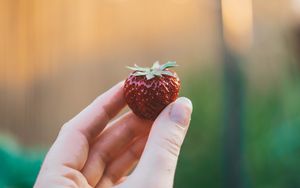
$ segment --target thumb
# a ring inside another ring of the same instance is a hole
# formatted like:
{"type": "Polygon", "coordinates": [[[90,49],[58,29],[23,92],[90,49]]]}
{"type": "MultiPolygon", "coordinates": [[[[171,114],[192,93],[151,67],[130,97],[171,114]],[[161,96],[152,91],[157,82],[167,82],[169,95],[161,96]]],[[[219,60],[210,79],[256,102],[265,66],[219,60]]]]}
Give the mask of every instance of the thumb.
{"type": "Polygon", "coordinates": [[[192,104],[190,100],[186,98],[181,97],[171,104],[165,108],[155,121],[152,128],[146,145],[140,161],[136,169],[132,175],[139,180],[142,181],[151,187],[172,187],[178,157],[180,150],[182,144],[188,128],[192,111],[192,104]]]}

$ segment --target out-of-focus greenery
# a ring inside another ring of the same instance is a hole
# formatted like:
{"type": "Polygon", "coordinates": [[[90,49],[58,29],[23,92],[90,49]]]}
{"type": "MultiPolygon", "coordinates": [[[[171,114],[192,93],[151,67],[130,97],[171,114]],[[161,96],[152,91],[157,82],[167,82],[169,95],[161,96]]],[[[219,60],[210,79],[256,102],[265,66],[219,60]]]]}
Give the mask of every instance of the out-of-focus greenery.
{"type": "MultiPolygon", "coordinates": [[[[244,118],[245,126],[243,134],[244,142],[243,147],[244,155],[245,179],[248,187],[269,188],[289,188],[300,187],[300,181],[299,177],[300,171],[300,116],[298,115],[300,111],[300,84],[298,76],[291,77],[288,73],[281,79],[271,86],[262,90],[257,87],[250,86],[246,79],[245,86],[246,90],[245,95],[245,101],[244,118]]],[[[222,73],[220,69],[209,69],[207,70],[197,71],[188,78],[182,78],[182,95],[186,96],[192,99],[194,106],[194,110],[192,118],[191,127],[186,138],[180,157],[176,174],[175,183],[175,187],[182,188],[207,187],[223,187],[224,183],[223,144],[223,122],[224,102],[223,91],[224,87],[222,73]]],[[[20,188],[32,187],[37,174],[45,152],[40,152],[24,151],[17,146],[9,142],[2,140],[0,146],[0,159],[1,163],[0,174],[0,187],[7,187],[20,188]]]]}
{"type": "Polygon", "coordinates": [[[34,149],[27,149],[26,151],[19,146],[12,138],[5,136],[0,136],[0,163],[1,161],[0,170],[0,188],[32,188],[44,157],[44,151],[34,149]]]}
{"type": "MultiPolygon", "coordinates": [[[[266,88],[254,87],[245,79],[245,90],[244,129],[243,133],[244,178],[246,187],[265,188],[289,188],[300,187],[300,106],[300,81],[297,70],[293,70],[287,69],[276,81],[266,88]]],[[[192,99],[194,106],[194,110],[190,129],[182,150],[175,181],[175,187],[181,188],[208,187],[224,187],[224,175],[225,171],[223,161],[223,142],[224,138],[223,127],[224,99],[223,94],[224,84],[222,74],[219,70],[205,70],[192,77],[184,82],[184,94],[192,99]]]]}
{"type": "Polygon", "coordinates": [[[255,90],[249,90],[247,93],[246,108],[245,151],[245,160],[250,182],[252,187],[258,187],[287,188],[300,187],[300,181],[299,177],[300,171],[300,115],[300,85],[299,70],[288,70],[282,70],[283,73],[274,86],[263,92],[258,92],[255,90]]]}
{"type": "Polygon", "coordinates": [[[175,179],[175,187],[197,187],[201,186],[206,187],[221,187],[222,183],[222,146],[221,142],[222,132],[222,93],[223,90],[222,85],[222,74],[214,69],[202,71],[196,70],[196,73],[192,73],[188,79],[182,78],[182,86],[183,86],[181,95],[185,96],[191,99],[193,103],[193,111],[191,125],[184,143],[179,161],[175,179]]]}

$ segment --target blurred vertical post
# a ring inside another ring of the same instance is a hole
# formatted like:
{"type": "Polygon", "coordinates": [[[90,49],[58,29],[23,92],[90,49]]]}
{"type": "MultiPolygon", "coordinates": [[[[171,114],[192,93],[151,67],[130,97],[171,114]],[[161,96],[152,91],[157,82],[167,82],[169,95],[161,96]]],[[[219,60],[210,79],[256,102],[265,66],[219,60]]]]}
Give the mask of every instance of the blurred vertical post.
{"type": "Polygon", "coordinates": [[[300,8],[300,0],[291,0],[291,5],[292,13],[296,20],[296,21],[300,21],[300,10],[299,12],[300,8]]]}
{"type": "Polygon", "coordinates": [[[234,188],[246,187],[244,172],[243,147],[243,130],[244,126],[243,123],[244,101],[244,84],[243,73],[241,69],[241,64],[244,60],[243,56],[250,46],[252,39],[252,0],[217,0],[218,10],[218,16],[219,22],[218,26],[220,31],[223,67],[224,73],[224,179],[225,187],[234,188]]]}
{"type": "MultiPolygon", "coordinates": [[[[297,59],[297,63],[298,67],[296,68],[299,68],[300,62],[299,63],[300,57],[300,0],[291,0],[291,5],[292,21],[293,19],[292,26],[292,36],[293,46],[295,49],[297,59]]],[[[298,70],[300,69],[295,69],[298,70]]]]}

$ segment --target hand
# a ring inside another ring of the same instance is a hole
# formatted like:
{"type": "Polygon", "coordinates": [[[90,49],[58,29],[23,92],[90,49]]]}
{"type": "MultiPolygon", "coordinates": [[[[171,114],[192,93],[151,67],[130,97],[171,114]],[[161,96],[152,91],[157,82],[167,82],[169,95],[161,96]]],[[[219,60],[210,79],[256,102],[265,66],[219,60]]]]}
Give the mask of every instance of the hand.
{"type": "Polygon", "coordinates": [[[81,187],[88,188],[94,187],[101,188],[111,187],[130,188],[145,188],[149,187],[153,188],[172,188],[173,182],[179,152],[188,127],[192,110],[192,105],[189,99],[185,98],[180,98],[165,108],[158,118],[153,122],[141,119],[129,112],[114,121],[109,121],[126,105],[123,96],[123,83],[119,83],[99,97],[79,114],[63,126],[56,140],[50,149],[45,159],[35,184],[35,188],[81,187]],[[127,177],[128,173],[136,166],[135,170],[127,177]]]}

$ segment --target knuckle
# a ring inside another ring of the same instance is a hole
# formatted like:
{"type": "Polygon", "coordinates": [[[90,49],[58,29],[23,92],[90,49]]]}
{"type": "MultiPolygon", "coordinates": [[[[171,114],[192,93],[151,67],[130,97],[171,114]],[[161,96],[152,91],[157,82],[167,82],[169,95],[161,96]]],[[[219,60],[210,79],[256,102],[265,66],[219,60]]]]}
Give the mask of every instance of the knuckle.
{"type": "Polygon", "coordinates": [[[54,172],[54,169],[50,170],[47,171],[42,174],[42,176],[38,177],[36,182],[34,186],[34,188],[53,187],[58,187],[75,188],[79,188],[80,186],[75,180],[73,177],[70,177],[71,171],[68,167],[58,167],[54,172]],[[59,172],[57,175],[57,171],[59,172]]]}
{"type": "Polygon", "coordinates": [[[165,145],[165,147],[162,147],[166,150],[168,150],[166,151],[176,157],[178,157],[180,149],[180,146],[177,141],[174,141],[176,140],[168,137],[164,139],[165,145]]]}
{"type": "Polygon", "coordinates": [[[85,184],[84,183],[83,180],[84,180],[83,175],[78,171],[74,169],[68,167],[64,167],[64,169],[62,171],[62,176],[68,180],[70,180],[70,185],[67,187],[80,187],[85,184]]]}
{"type": "Polygon", "coordinates": [[[74,182],[70,180],[64,180],[62,183],[64,187],[69,188],[79,188],[79,186],[74,182]]]}
{"type": "Polygon", "coordinates": [[[69,122],[67,122],[60,128],[59,135],[66,133],[64,132],[68,132],[68,129],[69,131],[71,126],[69,122]]]}
{"type": "Polygon", "coordinates": [[[118,181],[120,177],[114,172],[110,171],[108,171],[105,176],[107,179],[110,179],[108,180],[114,184],[116,184],[118,181]]]}
{"type": "Polygon", "coordinates": [[[178,157],[183,140],[183,136],[182,135],[181,130],[175,129],[171,131],[164,137],[163,138],[163,146],[167,151],[168,152],[173,155],[173,156],[178,157]]]}
{"type": "Polygon", "coordinates": [[[105,163],[109,163],[112,159],[113,157],[111,153],[109,152],[105,152],[101,150],[100,150],[96,151],[96,152],[93,157],[97,160],[101,160],[105,163]]]}
{"type": "Polygon", "coordinates": [[[140,157],[140,153],[135,150],[132,148],[131,147],[128,151],[130,156],[135,160],[138,160],[140,157]]]}

